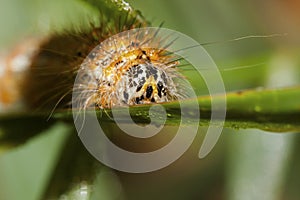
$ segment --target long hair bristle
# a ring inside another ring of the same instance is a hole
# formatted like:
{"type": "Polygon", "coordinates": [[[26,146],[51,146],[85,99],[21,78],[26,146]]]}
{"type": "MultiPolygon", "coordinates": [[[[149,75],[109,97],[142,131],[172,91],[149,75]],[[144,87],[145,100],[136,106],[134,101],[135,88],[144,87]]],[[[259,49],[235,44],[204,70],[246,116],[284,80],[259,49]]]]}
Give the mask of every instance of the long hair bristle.
{"type": "Polygon", "coordinates": [[[21,90],[25,103],[31,108],[38,110],[48,110],[60,108],[65,108],[70,106],[73,85],[76,75],[81,63],[96,46],[111,35],[140,26],[144,26],[134,17],[129,17],[129,14],[124,17],[120,17],[116,20],[112,19],[109,21],[103,17],[101,17],[99,25],[91,24],[90,28],[86,30],[67,30],[63,33],[52,33],[40,46],[38,52],[34,58],[30,67],[26,74],[21,90]],[[114,28],[106,25],[110,24],[114,26],[114,28]]]}

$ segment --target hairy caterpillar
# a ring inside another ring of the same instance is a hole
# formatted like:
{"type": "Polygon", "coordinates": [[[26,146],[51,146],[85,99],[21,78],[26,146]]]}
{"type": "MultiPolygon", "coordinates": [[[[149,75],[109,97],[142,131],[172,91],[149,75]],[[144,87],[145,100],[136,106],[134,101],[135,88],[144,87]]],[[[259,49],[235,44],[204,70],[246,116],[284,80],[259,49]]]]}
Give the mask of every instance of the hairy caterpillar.
{"type": "MultiPolygon", "coordinates": [[[[174,79],[184,79],[177,72],[176,68],[179,64],[180,59],[173,54],[164,50],[164,48],[172,43],[163,38],[156,37],[156,33],[142,34],[138,31],[129,35],[120,35],[112,41],[102,42],[108,38],[123,31],[139,28],[147,27],[149,24],[144,20],[140,20],[138,15],[134,17],[130,15],[129,10],[127,15],[122,17],[109,19],[102,16],[98,25],[91,25],[87,30],[70,30],[63,33],[53,34],[45,38],[38,38],[32,42],[25,42],[26,47],[31,46],[35,47],[29,55],[22,51],[17,52],[27,58],[26,68],[23,72],[21,80],[16,83],[15,90],[10,86],[8,91],[18,91],[19,94],[6,103],[12,105],[16,102],[12,99],[20,99],[29,108],[37,110],[52,110],[58,108],[66,108],[71,106],[71,102],[72,92],[79,93],[78,98],[81,107],[85,108],[95,105],[99,108],[110,108],[117,105],[132,105],[139,104],[158,103],[181,99],[187,96],[187,91],[174,79]],[[81,78],[85,80],[84,84],[74,85],[74,81],[78,71],[86,69],[81,78]],[[141,46],[154,46],[154,48],[143,47],[141,46]]],[[[1,102],[5,101],[6,97],[11,97],[13,94],[6,94],[1,96],[1,102]]]]}
{"type": "MultiPolygon", "coordinates": [[[[32,42],[27,41],[21,44],[26,47],[31,46],[36,47],[30,52],[30,56],[25,50],[17,50],[17,56],[8,56],[9,60],[5,64],[7,72],[2,74],[6,79],[2,80],[6,85],[7,90],[1,90],[1,101],[4,106],[16,103],[14,99],[22,98],[29,107],[48,110],[57,107],[66,107],[70,105],[73,85],[77,72],[85,58],[90,58],[94,54],[100,55],[106,52],[90,52],[104,40],[110,36],[123,31],[147,25],[138,21],[136,17],[130,19],[127,15],[122,25],[119,22],[119,27],[111,27],[107,25],[115,22],[113,21],[106,21],[102,19],[101,24],[97,26],[92,25],[89,30],[71,31],[61,34],[55,34],[45,39],[37,39],[32,42]],[[21,80],[15,81],[11,74],[16,74],[13,68],[13,63],[20,54],[27,59],[26,70],[23,71],[21,80]],[[14,95],[14,91],[18,91],[18,95],[14,95]],[[8,84],[11,79],[14,84],[8,84]]],[[[132,70],[130,66],[137,66],[137,68],[151,68],[150,64],[152,60],[147,60],[140,54],[149,51],[140,49],[137,42],[143,42],[141,40],[131,44],[129,54],[125,55],[119,55],[122,50],[116,49],[106,55],[112,59],[106,61],[110,65],[115,65],[123,59],[131,56],[136,56],[136,59],[131,59],[121,73],[116,73],[116,80],[122,76],[138,70],[132,70]]],[[[110,88],[104,89],[104,76],[102,76],[102,80],[94,80],[95,86],[93,96],[94,96],[93,103],[98,105],[101,108],[110,106],[120,104],[118,98],[104,102],[108,94],[116,87],[116,83],[112,84],[110,88]],[[102,99],[96,99],[97,94],[102,96],[102,99]]],[[[143,103],[149,100],[157,98],[165,88],[161,88],[160,84],[154,88],[139,85],[141,91],[147,92],[147,98],[151,88],[154,93],[148,98],[135,103],[143,103]]],[[[126,39],[122,38],[114,43],[119,44],[130,43],[134,36],[131,38],[126,39]]],[[[112,76],[114,74],[108,74],[115,66],[107,66],[105,76],[112,76]]],[[[90,65],[94,64],[101,61],[100,57],[98,61],[93,61],[90,65]]],[[[154,84],[149,79],[146,84],[154,84]]],[[[154,59],[153,55],[145,58],[154,59]]],[[[91,99],[88,104],[92,104],[91,99]]],[[[151,79],[153,81],[155,74],[151,79]]],[[[154,54],[159,58],[158,54],[154,54]]]]}
{"type": "MultiPolygon", "coordinates": [[[[79,99],[81,107],[86,108],[92,105],[95,105],[100,108],[109,108],[116,105],[126,104],[131,105],[149,103],[159,103],[183,98],[187,96],[182,86],[177,84],[173,79],[177,77],[182,78],[176,70],[179,63],[175,55],[160,49],[158,49],[171,44],[164,42],[164,38],[156,38],[154,33],[147,35],[137,33],[132,35],[116,38],[116,40],[102,44],[102,49],[93,49],[98,45],[111,36],[120,32],[135,28],[140,28],[149,25],[141,22],[135,18],[126,17],[121,24],[122,19],[120,17],[118,25],[110,21],[103,20],[99,26],[91,26],[89,30],[79,31],[75,32],[69,31],[63,34],[55,34],[45,39],[40,38],[22,43],[26,47],[32,47],[30,51],[22,49],[17,51],[16,56],[9,57],[6,65],[8,69],[12,69],[15,64],[16,60],[20,60],[19,55],[23,55],[23,65],[29,65],[24,76],[15,82],[13,82],[12,72],[0,73],[7,78],[2,79],[3,84],[5,89],[0,91],[1,94],[0,99],[3,104],[13,105],[16,99],[22,99],[30,108],[51,110],[57,107],[64,108],[70,106],[70,103],[74,84],[74,80],[82,62],[84,62],[82,68],[89,68],[89,73],[84,74],[89,77],[85,85],[75,85],[75,92],[80,92],[81,95],[79,99]],[[140,47],[145,43],[151,43],[158,48],[144,49],[140,47]],[[106,24],[114,24],[113,28],[106,24]],[[16,87],[16,90],[10,89],[10,87],[16,87]]],[[[252,37],[270,37],[268,36],[248,36],[231,40],[235,41],[252,37]]]]}
{"type": "Polygon", "coordinates": [[[81,105],[85,108],[91,104],[95,104],[100,108],[110,108],[117,105],[130,105],[156,103],[166,102],[185,97],[178,84],[173,80],[181,76],[176,71],[176,67],[179,62],[175,55],[165,50],[164,46],[170,45],[165,39],[156,36],[159,29],[154,32],[153,30],[139,28],[113,36],[103,42],[98,46],[87,56],[80,69],[79,74],[80,83],[75,83],[75,92],[79,92],[79,101],[85,99],[81,105]]]}

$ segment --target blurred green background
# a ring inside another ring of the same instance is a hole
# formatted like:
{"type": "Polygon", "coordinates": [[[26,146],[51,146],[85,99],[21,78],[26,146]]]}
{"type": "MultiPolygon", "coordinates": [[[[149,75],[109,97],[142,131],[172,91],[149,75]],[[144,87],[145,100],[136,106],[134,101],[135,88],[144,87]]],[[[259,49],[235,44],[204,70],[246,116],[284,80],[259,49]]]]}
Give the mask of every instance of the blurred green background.
{"type": "MultiPolygon", "coordinates": [[[[67,182],[72,188],[61,199],[89,199],[81,191],[92,192],[92,199],[223,199],[236,200],[259,199],[267,200],[292,199],[299,199],[300,171],[300,160],[297,155],[300,151],[300,137],[295,133],[270,133],[257,130],[239,130],[225,129],[218,143],[211,153],[203,159],[198,159],[197,154],[201,144],[205,127],[199,131],[199,135],[192,146],[181,158],[171,165],[161,170],[145,174],[131,174],[113,171],[98,164],[98,172],[94,174],[95,182],[91,185],[85,183],[80,173],[74,175],[80,182],[67,182]]],[[[189,35],[200,43],[219,41],[223,41],[249,35],[268,35],[276,33],[287,33],[286,37],[256,38],[213,44],[205,47],[218,66],[222,70],[222,74],[227,91],[260,87],[269,88],[284,87],[300,84],[300,62],[300,4],[295,0],[242,1],[192,0],[185,1],[175,0],[163,0],[141,1],[129,0],[130,4],[141,12],[155,27],[164,21],[164,27],[173,29],[189,35]],[[254,67],[233,69],[237,67],[255,65],[254,67]]],[[[40,135],[32,139],[25,144],[10,150],[4,148],[0,156],[0,200],[29,199],[41,199],[51,179],[54,175],[53,172],[70,134],[74,134],[71,124],[59,123],[46,130],[40,135]]],[[[6,0],[1,0],[0,15],[0,42],[2,51],[29,35],[39,35],[44,34],[54,29],[66,28],[81,21],[86,21],[93,17],[94,9],[82,2],[73,0],[60,1],[26,0],[28,1],[6,0]]],[[[66,164],[66,169],[79,168],[88,164],[71,162],[66,164]]],[[[197,88],[200,92],[205,87],[199,84],[197,88]]],[[[64,180],[64,173],[60,173],[61,179],[64,180]]],[[[75,158],[77,149],[71,149],[74,153],[75,158]]]]}

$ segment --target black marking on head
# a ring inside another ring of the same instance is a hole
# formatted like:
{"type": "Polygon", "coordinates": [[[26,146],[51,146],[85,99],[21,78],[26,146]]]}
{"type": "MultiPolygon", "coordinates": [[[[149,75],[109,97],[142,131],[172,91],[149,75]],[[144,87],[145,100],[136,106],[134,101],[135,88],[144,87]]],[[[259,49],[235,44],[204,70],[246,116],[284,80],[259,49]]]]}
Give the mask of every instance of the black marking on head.
{"type": "Polygon", "coordinates": [[[165,73],[162,73],[161,77],[165,83],[166,81],[167,83],[167,79],[165,73]]]}
{"type": "Polygon", "coordinates": [[[154,67],[150,67],[152,68],[149,68],[149,71],[152,75],[157,74],[157,69],[154,68],[154,67]]]}
{"type": "Polygon", "coordinates": [[[142,74],[143,72],[142,68],[141,70],[140,68],[139,66],[136,74],[142,74]]]}
{"type": "Polygon", "coordinates": [[[158,77],[158,70],[154,68],[150,68],[149,71],[150,73],[154,78],[156,81],[158,77]]]}
{"type": "Polygon", "coordinates": [[[135,100],[137,104],[140,104],[143,99],[144,99],[144,95],[139,96],[141,97],[136,97],[135,100]]]}
{"type": "Polygon", "coordinates": [[[137,87],[136,92],[139,92],[141,90],[142,86],[141,85],[137,87]]]}
{"type": "Polygon", "coordinates": [[[153,90],[152,86],[148,86],[146,90],[146,98],[150,98],[152,94],[153,90]]]}
{"type": "Polygon", "coordinates": [[[155,102],[155,100],[153,96],[151,99],[151,102],[155,102]]]}
{"type": "Polygon", "coordinates": [[[162,91],[164,86],[163,85],[160,81],[159,81],[157,85],[158,95],[161,99],[162,96],[162,91]]]}
{"type": "Polygon", "coordinates": [[[165,88],[162,90],[162,92],[164,95],[165,97],[167,94],[167,92],[165,88]]]}
{"type": "Polygon", "coordinates": [[[147,80],[150,76],[151,75],[149,71],[147,69],[146,74],[146,75],[147,80]]]}
{"type": "Polygon", "coordinates": [[[135,99],[137,104],[141,103],[140,102],[140,98],[139,97],[135,97],[137,98],[135,99]]]}
{"type": "Polygon", "coordinates": [[[127,92],[124,91],[123,93],[124,99],[126,99],[127,102],[129,96],[127,92]]]}

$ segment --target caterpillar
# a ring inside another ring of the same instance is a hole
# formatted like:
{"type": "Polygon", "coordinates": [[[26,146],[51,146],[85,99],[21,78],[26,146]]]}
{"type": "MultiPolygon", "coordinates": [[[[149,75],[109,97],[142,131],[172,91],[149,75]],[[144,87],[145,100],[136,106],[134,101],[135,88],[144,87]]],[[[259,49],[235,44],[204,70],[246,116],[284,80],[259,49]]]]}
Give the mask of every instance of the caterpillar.
{"type": "Polygon", "coordinates": [[[74,86],[76,92],[79,92],[78,98],[81,102],[84,98],[82,105],[85,109],[89,105],[95,105],[100,108],[110,108],[114,106],[159,103],[171,101],[183,98],[186,96],[181,90],[176,88],[181,88],[174,79],[180,77],[176,70],[179,62],[177,57],[171,53],[165,50],[164,46],[171,45],[165,38],[157,37],[158,28],[157,30],[139,28],[123,32],[108,39],[100,43],[97,47],[93,49],[83,62],[80,69],[78,79],[74,86]]]}
{"type": "MultiPolygon", "coordinates": [[[[97,25],[92,25],[86,30],[71,30],[64,33],[54,34],[45,38],[31,38],[19,44],[10,55],[3,55],[1,61],[4,66],[0,72],[0,84],[4,86],[0,91],[0,108],[16,107],[16,102],[22,102],[29,108],[49,110],[70,107],[73,93],[77,94],[78,106],[85,109],[90,106],[95,106],[101,109],[114,106],[159,103],[186,98],[188,95],[182,83],[175,79],[185,79],[177,70],[181,59],[171,52],[167,52],[164,48],[172,43],[163,38],[156,37],[156,32],[146,34],[139,32],[138,28],[148,27],[150,23],[143,22],[136,17],[131,18],[129,14],[125,18],[113,19],[100,19],[101,23],[97,25]],[[137,28],[137,31],[130,34],[119,34],[111,39],[110,37],[118,33],[137,28]],[[83,83],[73,85],[78,71],[83,83]],[[150,48],[146,46],[155,46],[150,48]]],[[[252,37],[270,37],[268,36],[249,36],[228,41],[235,41],[252,37]]]]}
{"type": "MultiPolygon", "coordinates": [[[[20,45],[24,45],[26,50],[30,45],[32,49],[29,55],[25,50],[18,51],[17,56],[10,58],[7,65],[7,69],[12,69],[11,64],[20,55],[26,58],[27,62],[21,74],[21,78],[17,81],[11,76],[7,79],[15,81],[14,85],[5,86],[7,89],[0,99],[3,105],[15,107],[16,101],[21,101],[28,109],[51,111],[55,109],[71,107],[72,94],[77,96],[76,100],[79,107],[84,109],[94,106],[100,109],[110,108],[114,106],[161,103],[186,98],[188,93],[181,80],[185,79],[177,70],[181,59],[171,52],[164,49],[173,43],[166,38],[157,37],[157,32],[146,33],[138,30],[150,26],[150,23],[140,19],[140,15],[132,15],[130,8],[125,15],[112,18],[100,16],[99,23],[91,23],[89,28],[76,30],[69,30],[62,33],[55,33],[43,38],[34,38],[30,41],[21,42],[20,45]],[[81,83],[74,82],[78,73],[81,83]],[[124,32],[133,29],[137,31],[124,32]],[[18,91],[14,96],[12,91],[18,91]]],[[[14,74],[13,69],[4,75],[14,74]]]]}

